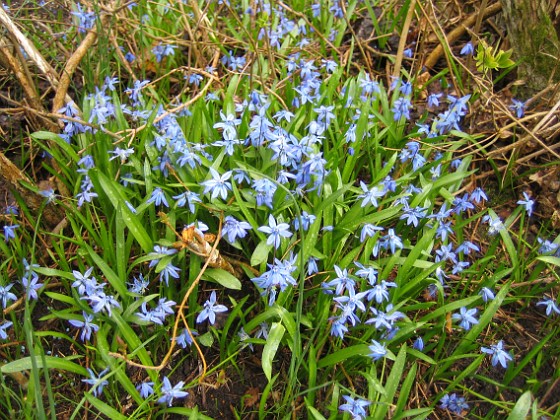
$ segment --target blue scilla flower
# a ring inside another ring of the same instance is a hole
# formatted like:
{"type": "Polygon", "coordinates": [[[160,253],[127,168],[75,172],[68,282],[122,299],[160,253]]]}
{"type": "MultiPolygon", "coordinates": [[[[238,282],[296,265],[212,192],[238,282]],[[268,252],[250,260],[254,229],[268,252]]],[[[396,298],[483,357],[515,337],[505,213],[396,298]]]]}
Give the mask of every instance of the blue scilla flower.
{"type": "Polygon", "coordinates": [[[420,146],[418,142],[412,141],[406,143],[405,148],[403,148],[399,154],[399,158],[403,164],[404,163],[408,161],[412,159],[419,151],[420,150],[420,146]]]}
{"type": "Polygon", "coordinates": [[[468,255],[472,252],[470,251],[479,252],[480,248],[475,244],[469,241],[464,241],[457,247],[456,252],[458,253],[462,252],[464,255],[468,255]]]}
{"type": "Polygon", "coordinates": [[[103,289],[104,285],[98,283],[97,279],[93,276],[91,276],[92,270],[93,272],[93,267],[91,267],[83,274],[78,271],[73,270],[73,275],[75,280],[72,285],[73,288],[77,288],[78,292],[81,297],[88,296],[94,294],[103,289]]]}
{"type": "Polygon", "coordinates": [[[129,285],[128,291],[132,293],[140,295],[144,295],[146,292],[148,288],[150,282],[148,278],[147,277],[145,278],[142,273],[139,273],[138,277],[133,277],[133,282],[131,283],[127,283],[127,285],[129,285]]]}
{"type": "Polygon", "coordinates": [[[389,175],[388,175],[381,181],[381,185],[382,185],[385,192],[395,192],[397,188],[397,182],[389,175]]]}
{"type": "Polygon", "coordinates": [[[319,108],[315,108],[314,110],[318,115],[317,120],[320,122],[324,122],[326,126],[330,125],[330,122],[335,118],[335,114],[332,112],[334,109],[334,105],[328,106],[321,105],[319,108]]]}
{"type": "Polygon", "coordinates": [[[460,51],[460,54],[464,56],[469,55],[473,55],[474,53],[474,48],[472,42],[469,41],[464,45],[460,51]]]}
{"type": "Polygon", "coordinates": [[[108,385],[108,380],[102,379],[105,374],[110,370],[107,368],[101,372],[97,376],[91,368],[87,368],[90,378],[86,379],[82,379],[82,381],[88,384],[93,388],[92,392],[94,396],[99,397],[102,393],[104,387],[108,385]]]}
{"type": "Polygon", "coordinates": [[[428,217],[436,219],[439,222],[443,222],[447,219],[453,214],[453,210],[451,209],[447,209],[447,203],[444,202],[443,204],[438,211],[438,212],[433,214],[429,216],[428,217]]]}
{"type": "Polygon", "coordinates": [[[469,267],[471,263],[468,261],[456,261],[453,266],[452,273],[453,275],[457,275],[457,274],[462,272],[465,269],[469,267]]]}
{"type": "Polygon", "coordinates": [[[69,323],[73,326],[77,328],[82,328],[81,332],[80,339],[83,342],[91,340],[91,336],[92,332],[96,332],[99,330],[99,326],[93,322],[94,318],[93,314],[89,314],[83,310],[83,321],[79,320],[69,320],[69,323]]]}
{"type": "Polygon", "coordinates": [[[276,140],[272,129],[274,125],[268,118],[265,113],[265,109],[261,108],[258,113],[253,116],[249,125],[249,133],[247,142],[255,147],[259,147],[263,145],[265,141],[271,141],[276,140]]]}
{"type": "Polygon", "coordinates": [[[8,337],[6,330],[14,325],[13,324],[11,321],[6,321],[1,324],[0,325],[0,340],[6,340],[8,337]]]}
{"type": "Polygon", "coordinates": [[[113,156],[109,158],[109,161],[119,158],[119,159],[122,165],[123,164],[128,160],[128,157],[134,153],[134,149],[130,148],[126,149],[123,149],[119,147],[116,147],[115,150],[107,152],[110,154],[113,154],[113,156]]]}
{"type": "Polygon", "coordinates": [[[43,287],[43,284],[38,282],[39,278],[34,272],[30,279],[28,275],[23,276],[21,282],[23,287],[26,292],[26,295],[29,300],[37,300],[38,298],[37,290],[43,287]]]}
{"type": "Polygon", "coordinates": [[[277,189],[277,185],[270,180],[266,178],[262,178],[254,181],[252,186],[255,193],[256,201],[258,206],[265,205],[271,209],[274,207],[272,202],[274,194],[277,189]]]}
{"type": "Polygon", "coordinates": [[[15,205],[7,205],[5,209],[5,215],[10,215],[17,216],[19,213],[18,207],[15,205]]]}
{"type": "Polygon", "coordinates": [[[408,81],[403,81],[400,87],[399,88],[400,93],[403,95],[407,96],[412,94],[412,83],[408,81]]]}
{"type": "Polygon", "coordinates": [[[376,226],[372,224],[366,223],[362,228],[360,235],[360,241],[363,242],[368,238],[372,237],[378,232],[382,231],[383,229],[382,227],[376,226]]]}
{"type": "Polygon", "coordinates": [[[523,102],[516,99],[512,99],[512,105],[508,106],[511,110],[515,111],[516,115],[517,118],[521,118],[524,116],[526,108],[526,102],[523,102]]]}
{"type": "Polygon", "coordinates": [[[494,235],[496,234],[505,228],[505,227],[499,217],[497,216],[494,217],[490,215],[486,215],[482,217],[482,222],[488,223],[489,227],[488,232],[489,235],[494,235]]]}
{"type": "Polygon", "coordinates": [[[190,330],[190,333],[189,332],[186,328],[184,328],[181,333],[175,339],[176,343],[182,348],[184,349],[191,346],[193,342],[193,338],[191,338],[199,335],[197,331],[195,330],[190,330]]]}
{"type": "Polygon", "coordinates": [[[348,331],[348,328],[345,324],[345,319],[342,317],[337,317],[329,319],[332,321],[331,326],[330,335],[333,336],[343,339],[345,335],[348,331]]]}
{"type": "Polygon", "coordinates": [[[343,395],[345,403],[339,406],[340,411],[349,413],[352,417],[352,420],[360,420],[365,419],[368,415],[367,408],[372,402],[359,398],[355,399],[347,395],[343,395]]]}
{"type": "Polygon", "coordinates": [[[157,206],[161,205],[162,203],[165,207],[169,207],[169,205],[166,197],[165,194],[161,188],[157,187],[152,192],[149,199],[146,202],[150,204],[153,203],[157,206]]]}
{"type": "Polygon", "coordinates": [[[135,80],[135,81],[132,88],[126,88],[125,93],[129,94],[132,102],[134,105],[138,105],[141,98],[141,90],[151,82],[148,80],[135,80]]]}
{"type": "Polygon", "coordinates": [[[426,217],[426,209],[418,206],[413,208],[406,206],[403,210],[403,214],[398,219],[405,220],[407,225],[411,225],[417,227],[420,221],[426,217]]]}
{"type": "Polygon", "coordinates": [[[300,222],[301,222],[301,226],[304,231],[308,230],[311,224],[313,224],[316,219],[316,216],[312,214],[307,213],[306,211],[302,211],[302,213],[300,217],[296,217],[293,222],[295,231],[296,230],[298,230],[300,226],[300,222]]]}
{"type": "Polygon", "coordinates": [[[93,191],[94,186],[89,176],[86,175],[83,179],[80,186],[80,192],[76,196],[77,200],[77,205],[79,208],[83,206],[84,203],[91,203],[95,197],[99,195],[93,191]]]}
{"type": "Polygon", "coordinates": [[[453,203],[454,206],[453,211],[457,214],[461,214],[466,211],[474,209],[474,205],[469,201],[469,197],[468,193],[465,193],[462,198],[458,196],[455,197],[453,203]]]}
{"type": "Polygon", "coordinates": [[[149,268],[151,268],[155,266],[159,263],[161,257],[169,255],[172,255],[178,252],[176,249],[171,248],[171,249],[167,247],[158,245],[154,245],[154,250],[147,255],[154,258],[150,259],[149,268]]]}
{"type": "Polygon", "coordinates": [[[481,187],[476,187],[473,191],[470,196],[470,201],[476,204],[479,204],[485,201],[488,201],[488,198],[485,192],[481,187]]]}
{"type": "Polygon", "coordinates": [[[195,86],[199,86],[203,79],[203,76],[199,74],[194,73],[188,76],[188,83],[190,84],[194,84],[195,86]]]}
{"type": "Polygon", "coordinates": [[[356,132],[357,126],[355,123],[351,123],[346,133],[345,134],[345,139],[346,143],[354,143],[356,140],[356,132]]]}
{"type": "Polygon", "coordinates": [[[484,287],[480,290],[479,294],[482,298],[482,299],[485,303],[494,299],[495,297],[494,292],[490,289],[488,287],[484,287]]]}
{"type": "Polygon", "coordinates": [[[361,207],[365,207],[369,205],[376,207],[379,205],[377,199],[383,197],[385,194],[384,188],[379,188],[378,186],[374,186],[370,188],[362,181],[360,181],[360,187],[362,188],[363,194],[358,195],[358,199],[363,199],[361,207]]]}
{"type": "Polygon", "coordinates": [[[537,302],[536,306],[545,306],[546,308],[546,315],[549,316],[554,313],[556,314],[560,314],[560,309],[555,301],[549,297],[545,297],[542,301],[537,302]]]}
{"type": "Polygon", "coordinates": [[[428,107],[438,107],[440,104],[439,98],[440,99],[442,95],[442,93],[431,93],[427,98],[427,103],[428,107]]]}
{"type": "Polygon", "coordinates": [[[455,111],[451,109],[449,109],[444,112],[439,114],[435,121],[436,123],[436,128],[437,132],[441,135],[445,134],[454,129],[458,131],[461,131],[459,124],[461,120],[461,116],[455,111]]]}
{"type": "Polygon", "coordinates": [[[362,90],[361,95],[363,100],[368,97],[374,96],[381,93],[381,90],[379,82],[375,80],[372,80],[370,75],[367,72],[364,76],[359,78],[359,83],[362,90]]]}
{"type": "Polygon", "coordinates": [[[295,116],[291,111],[287,110],[280,110],[272,117],[278,122],[284,120],[289,123],[295,116]]]}
{"type": "MultiPolygon", "coordinates": [[[[176,164],[180,167],[184,167],[186,165],[193,169],[201,165],[202,161],[201,156],[197,153],[189,146],[185,144],[180,144],[175,147],[176,164]]],[[[161,166],[164,166],[162,171],[165,175],[167,172],[167,165],[170,161],[166,151],[160,158],[161,166]]]]}
{"type": "Polygon", "coordinates": [[[410,109],[412,108],[412,104],[410,98],[406,97],[400,97],[394,102],[392,110],[394,115],[394,121],[399,121],[403,116],[407,122],[410,118],[410,109]]]}
{"type": "Polygon", "coordinates": [[[141,398],[146,399],[151,396],[154,392],[153,385],[154,387],[154,382],[149,381],[145,381],[136,386],[136,389],[139,391],[141,398]]]}
{"type": "Polygon", "coordinates": [[[297,268],[294,263],[297,257],[293,255],[284,261],[275,258],[273,264],[267,264],[270,269],[261,275],[261,276],[253,278],[252,280],[259,288],[263,289],[263,296],[269,295],[269,303],[270,307],[275,301],[277,290],[283,291],[290,286],[294,287],[298,285],[292,274],[297,268]]]}
{"type": "Polygon", "coordinates": [[[374,361],[376,361],[380,359],[385,357],[388,353],[388,350],[386,349],[386,345],[379,342],[375,340],[372,340],[372,344],[369,347],[370,352],[369,355],[373,360],[374,361]]]}
{"type": "Polygon", "coordinates": [[[424,343],[423,338],[419,336],[420,337],[417,337],[413,344],[413,348],[417,350],[422,352],[424,349],[424,343]]]}
{"type": "Polygon", "coordinates": [[[501,340],[496,344],[492,344],[489,348],[481,347],[481,352],[492,355],[491,364],[495,367],[499,363],[503,368],[507,368],[508,364],[514,359],[509,353],[505,351],[503,341],[501,340]]]}
{"type": "Polygon", "coordinates": [[[233,244],[238,238],[243,238],[247,235],[248,231],[252,229],[251,225],[247,222],[243,221],[239,221],[231,216],[226,216],[222,230],[222,236],[227,238],[228,242],[233,244]]]}
{"type": "Polygon", "coordinates": [[[5,242],[9,242],[11,239],[15,239],[16,235],[15,234],[15,230],[20,226],[17,224],[14,224],[10,225],[4,225],[3,230],[4,228],[4,236],[5,242]]]}
{"type": "Polygon", "coordinates": [[[322,67],[329,73],[333,73],[336,69],[338,66],[338,65],[335,61],[322,59],[321,61],[322,63],[321,67],[322,67]]]}
{"type": "Polygon", "coordinates": [[[89,170],[95,167],[95,163],[93,158],[90,154],[85,154],[78,162],[78,166],[82,167],[76,171],[79,173],[83,173],[86,174],[89,170]]]}
{"type": "Polygon", "coordinates": [[[335,287],[335,294],[340,297],[344,292],[344,291],[350,287],[354,288],[356,284],[355,279],[348,274],[348,270],[345,268],[343,269],[336,265],[334,265],[334,269],[337,277],[326,283],[323,283],[322,286],[324,290],[329,290],[335,287]]]}
{"type": "Polygon", "coordinates": [[[163,268],[160,273],[160,281],[164,282],[166,286],[170,283],[169,282],[170,277],[176,279],[180,278],[180,274],[181,270],[180,268],[175,266],[169,261],[163,268]]]}
{"type": "Polygon", "coordinates": [[[389,288],[397,287],[397,284],[393,282],[388,282],[383,280],[378,284],[373,285],[371,289],[369,289],[365,292],[366,294],[366,299],[369,301],[375,300],[380,305],[383,301],[390,301],[389,292],[389,288]]]}
{"type": "Polygon", "coordinates": [[[132,63],[135,59],[136,61],[136,56],[129,51],[128,50],[124,56],[124,59],[130,63],[132,63]]]}
{"type": "Polygon", "coordinates": [[[399,319],[404,318],[404,314],[399,311],[393,311],[393,304],[388,304],[385,312],[372,306],[369,309],[374,316],[365,322],[367,324],[373,324],[376,329],[380,330],[384,328],[386,330],[392,330],[394,325],[399,319]]]}
{"type": "Polygon", "coordinates": [[[292,232],[289,231],[289,225],[286,223],[278,223],[272,214],[270,214],[268,220],[268,226],[262,226],[258,228],[258,230],[268,235],[267,244],[270,246],[274,246],[277,250],[280,246],[282,238],[288,238],[292,236],[292,232]]]}
{"type": "Polygon", "coordinates": [[[169,56],[173,56],[177,47],[176,45],[159,43],[159,44],[155,46],[152,50],[152,52],[156,58],[156,62],[160,63],[163,59],[164,57],[169,56]]]}
{"type": "Polygon", "coordinates": [[[326,168],[327,161],[323,157],[322,152],[317,153],[311,153],[308,160],[300,167],[296,177],[296,181],[301,188],[305,187],[307,185],[313,180],[313,186],[308,191],[316,191],[318,196],[320,194],[324,180],[329,172],[326,168]]]}
{"type": "Polygon", "coordinates": [[[393,228],[389,229],[387,234],[379,238],[374,247],[372,252],[373,256],[377,256],[380,250],[383,249],[385,250],[390,249],[392,255],[395,253],[397,249],[402,249],[404,246],[399,236],[395,232],[393,228]]]}
{"type": "Polygon", "coordinates": [[[448,410],[454,414],[461,415],[464,411],[469,409],[469,405],[466,402],[464,397],[459,397],[454,393],[450,395],[446,393],[440,400],[440,408],[448,410]]]}
{"type": "Polygon", "coordinates": [[[457,262],[457,257],[456,252],[453,251],[453,244],[442,244],[438,250],[436,250],[436,253],[435,262],[445,261],[449,261],[455,263],[457,262]]]}
{"type": "Polygon", "coordinates": [[[221,176],[214,168],[210,167],[210,172],[212,179],[201,183],[205,187],[204,194],[211,193],[211,198],[214,199],[220,196],[222,200],[226,200],[228,195],[228,191],[232,190],[231,182],[227,181],[232,177],[232,171],[227,171],[221,176]]]}
{"type": "Polygon", "coordinates": [[[78,19],[78,33],[84,33],[90,29],[94,27],[97,17],[97,15],[93,12],[88,12],[84,11],[79,3],[76,4],[76,11],[70,13],[78,19]]]}
{"type": "Polygon", "coordinates": [[[223,131],[223,140],[219,140],[211,144],[214,146],[224,147],[225,153],[230,156],[234,155],[235,150],[235,146],[242,144],[242,141],[236,138],[235,132],[231,132],[231,130],[223,131]]]}
{"type": "Polygon", "coordinates": [[[356,310],[360,310],[362,312],[366,312],[366,307],[362,301],[366,296],[367,292],[356,293],[354,286],[349,285],[346,290],[347,295],[337,296],[333,298],[337,308],[341,310],[342,312],[341,318],[350,323],[354,326],[360,322],[359,318],[356,313],[356,310]]]}
{"type": "Polygon", "coordinates": [[[314,257],[309,257],[307,265],[307,274],[310,276],[319,272],[318,263],[318,259],[314,257]]]}
{"type": "Polygon", "coordinates": [[[522,205],[527,213],[528,216],[531,217],[534,208],[535,202],[536,201],[532,200],[527,192],[523,192],[523,195],[524,199],[517,202],[518,205],[522,205]]]}
{"type": "Polygon", "coordinates": [[[119,82],[118,78],[114,77],[106,76],[104,80],[103,90],[106,89],[113,92],[117,90],[116,89],[115,85],[119,83],[119,82]]]}
{"type": "Polygon", "coordinates": [[[3,286],[0,285],[0,300],[4,309],[6,309],[7,306],[10,301],[13,301],[17,300],[17,296],[9,290],[13,287],[13,283],[10,283],[9,285],[3,286]]]}
{"type": "Polygon", "coordinates": [[[181,207],[188,206],[190,212],[193,214],[195,213],[195,203],[201,203],[200,194],[190,191],[185,192],[172,197],[175,201],[176,207],[181,207]]]}
{"type": "Polygon", "coordinates": [[[272,157],[272,161],[278,161],[282,166],[287,167],[291,166],[296,167],[301,158],[301,154],[297,147],[298,141],[295,137],[278,126],[270,135],[272,139],[268,146],[275,153],[272,157]]]}
{"type": "Polygon", "coordinates": [[[94,313],[102,312],[106,312],[110,317],[112,314],[112,310],[116,308],[121,308],[119,302],[112,295],[108,295],[104,292],[99,290],[93,294],[87,297],[81,299],[88,299],[94,313]]]}
{"type": "Polygon", "coordinates": [[[174,309],[176,302],[172,300],[168,300],[167,298],[163,297],[164,298],[159,298],[158,302],[156,306],[153,311],[154,315],[160,319],[162,325],[167,317],[174,314],[174,309]]]}
{"type": "Polygon", "coordinates": [[[552,253],[556,251],[560,248],[560,245],[550,241],[550,240],[543,239],[539,237],[537,237],[537,241],[540,245],[538,252],[541,254],[547,254],[552,253]]]}
{"type": "Polygon", "coordinates": [[[141,322],[149,324],[152,323],[160,325],[163,325],[163,321],[161,317],[153,310],[148,306],[147,302],[143,302],[141,306],[140,312],[136,312],[135,314],[141,322]]]}
{"type": "Polygon", "coordinates": [[[475,317],[478,310],[475,308],[468,309],[465,307],[461,307],[459,313],[455,313],[452,315],[452,319],[458,321],[460,326],[467,331],[470,330],[471,326],[480,323],[475,317]]]}
{"type": "Polygon", "coordinates": [[[216,314],[219,313],[227,312],[227,307],[221,304],[217,304],[216,292],[212,290],[210,297],[204,304],[203,310],[199,314],[196,319],[196,323],[201,323],[208,320],[211,325],[214,325],[216,318],[216,314]]]}
{"type": "Polygon", "coordinates": [[[354,262],[354,264],[360,269],[355,272],[356,276],[367,279],[369,284],[371,285],[375,285],[377,281],[378,270],[375,267],[371,266],[365,266],[362,264],[358,262],[354,262]]]}
{"type": "Polygon", "coordinates": [[[174,399],[184,398],[190,394],[185,391],[181,391],[184,385],[184,381],[180,381],[174,386],[171,385],[171,383],[167,377],[163,377],[163,382],[161,388],[161,396],[158,400],[158,403],[167,405],[172,406],[174,399]]]}

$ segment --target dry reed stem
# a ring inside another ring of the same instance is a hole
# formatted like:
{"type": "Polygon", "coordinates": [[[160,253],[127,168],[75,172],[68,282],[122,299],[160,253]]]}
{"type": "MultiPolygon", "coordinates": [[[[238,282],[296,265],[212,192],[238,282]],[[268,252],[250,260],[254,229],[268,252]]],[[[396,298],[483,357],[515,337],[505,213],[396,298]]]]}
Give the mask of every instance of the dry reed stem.
{"type": "Polygon", "coordinates": [[[393,74],[393,78],[398,79],[400,75],[401,68],[404,55],[404,50],[406,46],[407,39],[407,35],[409,30],[415,10],[416,4],[416,0],[411,0],[404,23],[402,29],[400,37],[399,42],[393,74]]]}
{"type": "MultiPolygon", "coordinates": [[[[0,56],[5,65],[10,68],[20,84],[30,106],[39,110],[43,110],[40,98],[32,81],[27,68],[22,61],[13,54],[11,50],[18,48],[8,44],[4,38],[0,38],[0,56]]],[[[29,116],[33,126],[40,127],[33,115],[29,116]]]]}
{"type": "Polygon", "coordinates": [[[38,51],[35,47],[19,29],[12,21],[8,14],[0,6],[0,21],[12,36],[16,39],[18,43],[47,78],[49,82],[55,89],[58,85],[58,79],[56,72],[38,51]]]}

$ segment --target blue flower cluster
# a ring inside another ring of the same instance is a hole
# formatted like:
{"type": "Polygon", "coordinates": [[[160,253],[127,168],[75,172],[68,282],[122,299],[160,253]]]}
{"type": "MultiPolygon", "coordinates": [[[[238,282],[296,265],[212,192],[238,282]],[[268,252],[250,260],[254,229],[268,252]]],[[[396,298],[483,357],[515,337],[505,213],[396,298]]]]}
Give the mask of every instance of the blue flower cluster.
{"type": "MultiPolygon", "coordinates": [[[[481,187],[459,194],[456,182],[441,187],[446,174],[466,174],[468,161],[454,158],[451,152],[437,152],[429,145],[433,138],[455,135],[468,112],[471,95],[456,96],[440,90],[426,95],[427,110],[414,121],[418,89],[414,81],[395,77],[388,87],[365,71],[333,88],[328,81],[339,74],[337,61],[309,59],[302,48],[310,41],[305,37],[313,29],[305,19],[291,19],[285,8],[257,0],[245,13],[263,17],[275,16],[272,23],[259,29],[258,45],[281,51],[296,37],[300,51],[286,53],[281,67],[283,95],[252,83],[244,96],[232,98],[221,90],[209,91],[197,103],[175,101],[168,110],[148,93],[155,82],[136,80],[123,90],[125,101],[118,103],[119,79],[109,77],[85,99],[83,115],[71,101],[58,111],[65,126],[61,137],[69,143],[82,145],[83,138],[111,131],[123,117],[132,130],[147,130],[143,142],[106,142],[103,158],[86,148],[81,153],[78,168],[80,187],[74,198],[78,208],[86,208],[106,193],[95,188],[93,170],[104,169],[120,183],[120,198],[135,218],[158,209],[173,213],[200,237],[216,228],[215,211],[224,212],[221,235],[231,249],[256,249],[267,254],[260,261],[260,270],[251,280],[266,305],[273,306],[290,298],[298,286],[320,285],[321,296],[330,306],[330,333],[337,344],[357,338],[366,324],[374,337],[367,339],[370,359],[379,363],[391,355],[391,342],[404,325],[412,323],[399,297],[403,289],[397,262],[411,252],[421,233],[432,231],[433,240],[420,257],[432,267],[425,284],[427,299],[443,298],[449,282],[470,269],[482,247],[460,235],[456,225],[484,210],[488,197],[481,187]],[[358,226],[338,225],[315,210],[330,198],[335,188],[346,189],[334,212],[355,214],[358,226]],[[361,250],[353,260],[335,261],[320,252],[320,241],[339,240],[343,246],[361,250]],[[395,134],[394,144],[379,146],[388,153],[378,160],[369,149],[380,132],[411,129],[410,136],[395,134]],[[342,181],[345,158],[367,163],[354,179],[342,181]],[[303,246],[310,230],[317,244],[303,246]],[[329,88],[337,101],[326,100],[329,88]],[[384,269],[388,260],[395,266],[392,271],[384,269]],[[329,150],[339,148],[337,159],[329,150]],[[390,217],[378,216],[392,210],[390,217]]],[[[162,326],[174,315],[176,302],[162,295],[177,281],[187,279],[183,254],[172,248],[168,238],[162,238],[146,256],[148,273],[136,272],[127,288],[134,306],[134,320],[140,325],[162,326]],[[146,296],[153,286],[148,278],[159,280],[160,295],[146,296]]],[[[90,305],[69,323],[80,330],[80,341],[93,341],[102,318],[127,309],[108,284],[97,281],[91,267],[83,272],[73,270],[73,287],[79,299],[90,305]]],[[[215,67],[187,73],[188,89],[198,90],[216,74],[230,74],[237,78],[249,77],[254,70],[251,54],[236,48],[225,53],[215,67]]],[[[228,307],[217,302],[219,295],[214,290],[198,311],[195,323],[215,325],[218,315],[228,312],[228,307]]],[[[159,403],[167,405],[187,396],[182,380],[174,386],[165,376],[159,390],[159,403]]],[[[460,328],[467,331],[479,324],[477,307],[462,307],[450,316],[460,328]]],[[[345,395],[340,409],[357,419],[366,418],[369,401],[345,395]]],[[[176,45],[158,41],[151,51],[157,63],[179,60],[176,45]]],[[[500,341],[481,351],[492,356],[492,365],[506,367],[513,359],[500,341]]],[[[469,407],[463,398],[453,394],[443,396],[440,407],[459,415],[469,407]]],[[[490,236],[507,229],[501,219],[490,211],[482,219],[490,236]]],[[[29,299],[38,299],[39,279],[32,271],[21,280],[29,299]]],[[[264,322],[257,331],[239,332],[240,342],[268,338],[268,325],[264,322]]],[[[90,370],[90,378],[84,380],[98,397],[108,380],[90,370]]],[[[191,345],[198,332],[185,329],[173,340],[183,349],[191,345]]],[[[79,31],[90,29],[97,18],[78,7],[79,31]]],[[[481,284],[477,291],[483,304],[495,299],[494,284],[481,284]]],[[[0,287],[0,301],[4,308],[17,298],[10,284],[0,287]]],[[[518,203],[530,218],[536,203],[526,191],[518,203]]],[[[344,3],[331,0],[328,10],[336,20],[344,17],[344,3]]],[[[560,253],[558,244],[538,238],[542,254],[560,253]]],[[[538,303],[549,315],[560,312],[557,303],[549,297],[538,303]]],[[[154,382],[146,381],[137,386],[143,399],[154,394],[154,382]]],[[[4,225],[4,239],[8,243],[15,238],[19,224],[4,225]]],[[[511,109],[521,119],[526,104],[515,100],[511,109]]],[[[416,336],[413,347],[421,352],[431,344],[416,336]]],[[[325,11],[318,2],[310,10],[315,19],[325,11]]],[[[0,324],[0,338],[5,338],[9,323],[0,324]]],[[[460,54],[473,54],[473,44],[467,44],[460,54]]]]}

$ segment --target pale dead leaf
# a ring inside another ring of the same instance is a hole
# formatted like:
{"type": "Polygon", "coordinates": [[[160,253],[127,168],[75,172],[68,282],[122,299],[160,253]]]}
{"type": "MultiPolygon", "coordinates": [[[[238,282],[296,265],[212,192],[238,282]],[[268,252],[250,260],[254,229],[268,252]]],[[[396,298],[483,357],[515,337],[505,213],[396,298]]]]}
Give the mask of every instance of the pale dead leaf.
{"type": "Polygon", "coordinates": [[[256,387],[251,387],[246,390],[244,395],[243,398],[243,403],[246,408],[250,408],[256,405],[259,399],[259,389],[256,387]]]}

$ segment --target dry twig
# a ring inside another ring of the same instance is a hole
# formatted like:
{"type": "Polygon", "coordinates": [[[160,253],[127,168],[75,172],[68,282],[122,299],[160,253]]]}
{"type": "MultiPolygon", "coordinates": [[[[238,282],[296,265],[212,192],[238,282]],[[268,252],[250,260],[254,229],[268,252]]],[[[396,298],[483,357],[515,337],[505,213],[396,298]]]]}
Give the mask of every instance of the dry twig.
{"type": "MultiPolygon", "coordinates": [[[[444,33],[443,35],[448,45],[452,44],[466,32],[468,28],[474,25],[481,16],[480,12],[475,12],[463,21],[461,24],[446,35],[444,33]]],[[[444,52],[444,48],[443,43],[434,48],[424,62],[424,66],[430,69],[432,69],[444,52]]],[[[498,13],[501,9],[501,4],[498,2],[486,8],[482,15],[485,19],[498,13]]]]}

